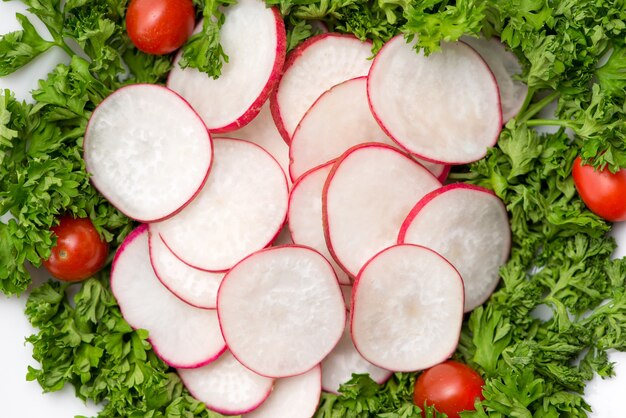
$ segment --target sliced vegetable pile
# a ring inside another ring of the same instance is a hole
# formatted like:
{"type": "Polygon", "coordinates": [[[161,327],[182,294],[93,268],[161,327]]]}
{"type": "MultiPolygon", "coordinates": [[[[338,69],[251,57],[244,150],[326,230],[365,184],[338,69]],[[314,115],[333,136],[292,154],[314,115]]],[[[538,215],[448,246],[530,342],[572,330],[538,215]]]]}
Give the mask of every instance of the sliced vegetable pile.
{"type": "Polygon", "coordinates": [[[27,373],[47,390],[57,390],[70,382],[80,397],[104,402],[100,416],[220,416],[206,409],[249,416],[384,417],[436,416],[431,404],[450,415],[472,407],[461,416],[587,416],[582,390],[593,374],[611,375],[607,349],[626,349],[625,265],[609,258],[615,244],[604,236],[610,227],[586,208],[573,183],[592,210],[611,220],[620,210],[618,200],[606,211],[597,208],[572,169],[579,154],[584,163],[613,173],[626,165],[622,136],[624,79],[620,75],[625,12],[609,2],[537,3],[524,8],[508,2],[468,1],[404,6],[364,2],[297,5],[280,1],[280,13],[251,0],[221,9],[220,2],[196,4],[204,19],[175,60],[139,52],[125,32],[126,4],[28,3],[51,31],[53,42],[43,41],[24,17],[22,31],[0,37],[0,74],[11,73],[45,50],[57,45],[73,57],[70,65],[60,65],[33,95],[38,104],[22,104],[5,91],[0,101],[0,213],[10,212],[16,219],[0,225],[0,288],[7,294],[21,293],[30,282],[24,261],[39,265],[62,239],[50,230],[63,216],[89,217],[104,241],[117,250],[110,277],[108,268],[78,285],[49,282],[31,292],[26,313],[40,332],[29,339],[42,366],[27,373]],[[452,355],[481,374],[482,394],[469,400],[436,402],[437,392],[414,382],[432,373],[412,373],[444,361],[452,355]],[[286,215],[295,245],[263,249],[277,236],[286,215]],[[482,29],[484,36],[499,35],[503,43],[469,40],[479,53],[456,40],[463,35],[477,36],[482,29]],[[557,99],[556,119],[537,119],[538,112],[557,99]],[[347,326],[343,295],[355,279],[347,326]],[[558,125],[558,132],[539,135],[532,126],[558,125]],[[65,40],[74,38],[89,59],[74,53],[65,40]],[[166,82],[191,104],[164,88],[140,83],[162,83],[166,82]],[[542,306],[553,313],[546,321],[533,313],[542,306]],[[79,286],[74,305],[69,302],[70,286],[79,286]],[[322,28],[331,33],[309,37],[322,28]],[[563,128],[574,130],[573,142],[563,128]]]}

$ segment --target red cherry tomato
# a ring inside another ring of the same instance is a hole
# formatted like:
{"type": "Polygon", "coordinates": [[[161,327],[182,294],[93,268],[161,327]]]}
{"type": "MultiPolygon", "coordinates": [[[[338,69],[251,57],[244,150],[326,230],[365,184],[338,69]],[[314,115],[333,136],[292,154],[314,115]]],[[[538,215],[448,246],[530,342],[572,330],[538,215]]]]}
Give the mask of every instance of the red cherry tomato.
{"type": "Polygon", "coordinates": [[[193,32],[195,21],[195,13],[192,0],[131,0],[126,15],[126,22],[127,32],[134,45],[143,52],[158,55],[171,53],[182,46],[193,32]]]}
{"type": "Polygon", "coordinates": [[[60,219],[60,223],[51,229],[57,238],[57,245],[52,248],[51,257],[43,262],[44,267],[57,279],[65,281],[79,281],[90,277],[102,268],[106,261],[108,253],[108,245],[100,237],[91,221],[87,218],[75,219],[69,216],[65,216],[60,219]]]}
{"type": "Polygon", "coordinates": [[[608,170],[596,170],[592,167],[588,165],[583,165],[579,156],[574,162],[572,174],[574,182],[580,196],[589,209],[596,214],[608,221],[615,222],[626,220],[626,170],[622,169],[616,173],[612,173],[608,170]]]}
{"type": "Polygon", "coordinates": [[[417,406],[422,407],[426,404],[434,406],[439,412],[446,413],[449,418],[458,418],[461,411],[474,410],[474,403],[477,398],[484,399],[482,395],[483,380],[479,374],[467,365],[450,360],[424,371],[418,378],[415,385],[414,401],[417,406]]]}

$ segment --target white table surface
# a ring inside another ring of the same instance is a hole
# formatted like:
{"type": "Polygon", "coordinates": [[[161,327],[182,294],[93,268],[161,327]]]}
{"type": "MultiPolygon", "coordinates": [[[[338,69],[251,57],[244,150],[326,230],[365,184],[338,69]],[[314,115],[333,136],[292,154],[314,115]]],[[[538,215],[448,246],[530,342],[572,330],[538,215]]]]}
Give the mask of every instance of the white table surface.
{"type": "MultiPolygon", "coordinates": [[[[25,377],[28,364],[37,367],[37,363],[31,358],[32,346],[25,344],[25,339],[35,331],[29,324],[24,314],[26,295],[22,297],[7,299],[0,295],[0,328],[2,335],[0,346],[0,368],[2,375],[0,382],[0,417],[13,418],[68,418],[77,415],[91,416],[97,414],[98,406],[84,403],[75,397],[71,385],[59,392],[44,394],[37,382],[26,382],[25,377]]],[[[586,391],[586,399],[594,409],[593,418],[624,418],[626,414],[623,410],[621,399],[626,395],[626,353],[612,352],[609,357],[616,363],[616,377],[604,380],[597,378],[588,384],[586,391]]],[[[68,56],[58,48],[53,48],[16,73],[0,79],[0,89],[9,88],[22,100],[32,100],[29,92],[37,86],[37,80],[44,77],[58,62],[69,62],[68,56]]],[[[14,17],[17,12],[28,15],[23,4],[17,1],[5,2],[0,1],[0,34],[18,30],[19,26],[14,17]]],[[[613,234],[621,245],[615,256],[621,257],[626,256],[626,222],[614,228],[613,234]]],[[[31,21],[41,33],[49,36],[43,24],[33,17],[31,21]]],[[[42,275],[38,274],[34,282],[41,282],[42,275]]]]}

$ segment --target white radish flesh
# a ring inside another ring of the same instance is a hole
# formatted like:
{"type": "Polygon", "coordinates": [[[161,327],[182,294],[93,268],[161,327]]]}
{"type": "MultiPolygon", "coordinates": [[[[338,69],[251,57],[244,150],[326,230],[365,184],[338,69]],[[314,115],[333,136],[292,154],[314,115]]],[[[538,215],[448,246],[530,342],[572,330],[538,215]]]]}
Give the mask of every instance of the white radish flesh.
{"type": "MultiPolygon", "coordinates": [[[[378,142],[396,146],[396,143],[387,137],[374,118],[369,107],[367,96],[367,77],[359,77],[339,84],[322,94],[314,103],[303,117],[296,129],[289,148],[290,160],[290,176],[294,181],[306,172],[316,167],[334,160],[351,147],[359,144],[371,142],[378,142]]],[[[443,173],[445,166],[419,161],[437,177],[443,173]]]]}
{"type": "Polygon", "coordinates": [[[337,263],[332,257],[326,243],[322,218],[322,194],[325,182],[332,168],[332,164],[326,164],[307,173],[295,184],[290,195],[288,214],[288,220],[292,238],[295,244],[308,246],[320,252],[330,263],[334,269],[340,284],[345,285],[350,285],[351,281],[348,275],[337,263]]]}
{"type": "Polygon", "coordinates": [[[150,259],[156,275],[161,282],[167,288],[175,295],[185,302],[196,307],[206,309],[216,309],[217,291],[225,273],[221,273],[209,272],[197,269],[186,264],[174,255],[167,247],[160,236],[156,234],[150,234],[150,259]]]}
{"type": "Polygon", "coordinates": [[[321,392],[321,376],[320,367],[318,366],[303,374],[291,377],[277,379],[272,392],[268,399],[258,408],[252,412],[244,415],[242,418],[310,418],[314,415],[319,403],[321,392]]]}
{"type": "Polygon", "coordinates": [[[287,246],[271,248],[257,252],[236,265],[225,277],[219,290],[217,308],[223,335],[232,353],[245,366],[259,374],[270,377],[286,377],[303,373],[318,364],[333,348],[341,336],[345,322],[345,308],[342,295],[332,268],[322,255],[306,247],[287,246]]]}
{"type": "MultiPolygon", "coordinates": [[[[287,176],[289,172],[289,146],[285,143],[277,129],[269,108],[269,102],[266,102],[258,115],[249,124],[242,128],[228,133],[228,137],[246,140],[257,144],[263,148],[273,156],[281,166],[287,176]]],[[[291,186],[291,180],[288,176],[289,185],[291,186]]]]}
{"type": "Polygon", "coordinates": [[[425,195],[441,186],[440,182],[421,165],[394,148],[381,144],[365,144],[353,148],[347,152],[336,162],[326,182],[323,197],[323,213],[326,240],[332,255],[342,268],[354,277],[365,263],[381,250],[397,242],[397,234],[406,216],[415,203],[425,195]]]}
{"type": "Polygon", "coordinates": [[[379,384],[383,383],[390,378],[393,372],[376,366],[372,364],[362,357],[355,347],[351,338],[349,323],[348,323],[341,339],[337,345],[329,355],[323,360],[321,365],[322,371],[322,387],[324,391],[336,394],[340,394],[339,389],[341,385],[347,382],[352,378],[352,374],[368,374],[372,380],[379,384]]]}
{"type": "MultiPolygon", "coordinates": [[[[168,87],[180,93],[198,112],[210,130],[216,132],[225,132],[237,129],[251,121],[256,116],[278,80],[284,63],[286,51],[286,35],[283,21],[278,11],[274,8],[267,8],[265,2],[258,0],[241,0],[224,9],[225,21],[220,30],[220,42],[229,59],[223,66],[220,77],[215,79],[196,69],[189,67],[182,69],[179,64],[180,55],[175,61],[167,83],[168,87]]],[[[196,32],[201,30],[203,22],[199,22],[196,32]]]]}
{"type": "Polygon", "coordinates": [[[304,42],[289,54],[286,62],[283,75],[276,89],[270,98],[272,114],[280,133],[285,141],[289,143],[296,127],[308,109],[319,96],[334,85],[353,78],[367,75],[371,64],[371,43],[362,42],[352,35],[341,35],[333,33],[328,33],[315,36],[304,42]]]}
{"type": "Polygon", "coordinates": [[[181,97],[167,88],[153,85],[138,84],[121,88],[106,98],[94,111],[89,121],[84,140],[84,160],[93,185],[106,197],[109,202],[129,217],[144,222],[159,220],[171,216],[188,204],[199,191],[207,178],[212,160],[212,144],[211,139],[201,119],[181,97]]]}
{"type": "Polygon", "coordinates": [[[482,303],[489,297],[499,282],[499,269],[507,260],[511,243],[511,232],[507,213],[502,201],[489,190],[476,186],[464,184],[450,184],[425,196],[413,209],[401,227],[398,242],[423,245],[436,251],[452,263],[462,276],[465,287],[465,311],[469,312],[482,303]]]}
{"type": "Polygon", "coordinates": [[[446,360],[455,350],[459,339],[463,316],[463,282],[459,274],[449,262],[430,249],[412,245],[395,245],[381,252],[366,264],[354,284],[351,318],[351,333],[355,346],[363,357],[377,366],[393,371],[413,371],[425,369],[446,360]]]}
{"type": "Polygon", "coordinates": [[[485,156],[488,148],[494,145],[500,133],[502,120],[498,88],[494,77],[487,65],[471,47],[463,43],[442,44],[442,50],[427,57],[422,52],[416,53],[412,44],[407,44],[403,36],[399,35],[386,43],[376,57],[368,77],[368,95],[375,118],[392,139],[417,156],[431,161],[447,164],[460,164],[475,161],[485,156]]]}
{"type": "Polygon", "coordinates": [[[249,254],[266,246],[275,238],[282,226],[286,217],[288,197],[288,187],[284,173],[277,162],[259,146],[250,142],[232,139],[214,139],[215,159],[211,175],[195,200],[182,211],[168,220],[150,225],[151,233],[160,234],[169,249],[180,259],[194,267],[210,271],[225,271],[249,254]]]}
{"type": "Polygon", "coordinates": [[[216,359],[226,348],[220,329],[216,311],[196,308],[182,301],[165,288],[155,275],[150,260],[148,234],[148,226],[142,225],[136,229],[128,236],[115,255],[111,273],[111,288],[125,320],[135,329],[146,329],[149,333],[149,338],[157,355],[170,366],[180,368],[193,368],[202,366],[216,359]]]}
{"type": "Polygon", "coordinates": [[[265,401],[272,391],[274,379],[261,376],[245,368],[230,352],[226,351],[215,361],[203,367],[194,369],[179,369],[178,373],[185,386],[194,397],[205,404],[209,410],[228,415],[239,415],[254,410],[265,401]]]}
{"type": "Polygon", "coordinates": [[[508,122],[511,118],[515,117],[521,108],[528,92],[528,86],[524,83],[513,77],[522,73],[522,68],[520,63],[514,53],[508,50],[505,45],[496,38],[492,38],[488,39],[463,36],[461,40],[477,51],[487,64],[495,76],[499,89],[502,113],[503,123],[508,122]]]}

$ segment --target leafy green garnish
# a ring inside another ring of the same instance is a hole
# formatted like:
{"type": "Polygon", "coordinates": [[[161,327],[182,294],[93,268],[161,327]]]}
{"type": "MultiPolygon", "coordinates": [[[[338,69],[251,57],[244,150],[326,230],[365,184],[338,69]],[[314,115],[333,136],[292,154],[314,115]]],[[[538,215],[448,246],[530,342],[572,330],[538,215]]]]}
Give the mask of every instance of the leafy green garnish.
{"type": "Polygon", "coordinates": [[[34,291],[29,298],[26,311],[32,325],[40,329],[39,333],[27,339],[34,347],[33,357],[41,363],[41,370],[29,367],[27,380],[37,380],[45,391],[58,391],[70,382],[76,388],[76,397],[104,403],[98,417],[153,417],[218,418],[222,416],[208,411],[204,405],[191,397],[176,374],[156,356],[147,339],[148,333],[142,330],[134,331],[123,319],[108,285],[108,275],[104,273],[97,278],[90,279],[82,284],[71,305],[69,295],[73,287],[56,282],[45,284],[34,291]]]}
{"type": "Polygon", "coordinates": [[[219,77],[223,64],[228,61],[228,57],[221,45],[220,40],[220,29],[224,23],[225,18],[221,8],[237,2],[234,0],[200,0],[195,2],[198,7],[202,10],[203,23],[201,31],[191,36],[184,48],[179,64],[183,68],[189,67],[196,68],[214,78],[219,77]]]}
{"type": "MultiPolygon", "coordinates": [[[[595,166],[615,170],[626,166],[625,52],[626,6],[623,1],[595,0],[471,0],[410,2],[402,0],[267,0],[268,5],[276,5],[285,19],[289,51],[319,31],[321,26],[372,41],[374,53],[394,35],[402,34],[427,54],[436,53],[442,41],[455,41],[462,35],[497,35],[518,56],[524,69],[520,77],[530,88],[521,113],[507,124],[497,143],[483,160],[454,170],[450,179],[475,183],[494,190],[506,206],[511,221],[512,243],[510,260],[501,270],[501,285],[486,304],[468,315],[455,358],[474,366],[485,377],[484,400],[476,403],[476,411],[463,412],[462,417],[586,417],[589,407],[581,396],[585,383],[596,374],[605,377],[614,373],[606,350],[626,350],[626,261],[610,259],[616,244],[606,235],[611,226],[587,210],[577,195],[570,173],[577,154],[595,166]],[[538,134],[533,126],[557,125],[556,133],[538,134]],[[558,101],[554,117],[540,113],[553,100],[558,101]]],[[[49,229],[61,213],[90,217],[114,249],[134,225],[91,187],[81,156],[84,131],[91,112],[110,93],[129,82],[161,83],[171,66],[170,57],[149,56],[132,47],[124,31],[125,0],[23,0],[46,25],[53,39],[46,42],[25,18],[18,18],[23,30],[0,37],[0,76],[14,71],[51,47],[60,47],[72,57],[69,65],[59,65],[33,94],[36,104],[18,103],[9,91],[0,93],[0,214],[10,213],[16,219],[0,225],[0,290],[8,295],[22,292],[31,281],[24,262],[38,265],[54,245],[49,229]]],[[[176,374],[154,355],[144,330],[133,331],[123,319],[108,286],[107,270],[86,282],[70,286],[52,282],[35,289],[28,300],[27,315],[39,332],[28,339],[41,366],[29,369],[28,378],[36,381],[47,391],[55,391],[70,383],[79,397],[103,403],[102,417],[217,417],[186,392],[176,374]],[[69,293],[78,288],[73,304],[69,293]]],[[[423,412],[411,400],[416,373],[397,373],[382,386],[359,374],[341,387],[341,395],[323,394],[316,418],[354,417],[417,418],[423,412]]],[[[182,64],[218,77],[228,56],[220,44],[219,31],[224,22],[223,8],[233,4],[232,0],[197,0],[198,13],[205,18],[203,30],[192,37],[183,52],[182,64]]],[[[427,407],[426,417],[444,416],[427,407]]]]}

